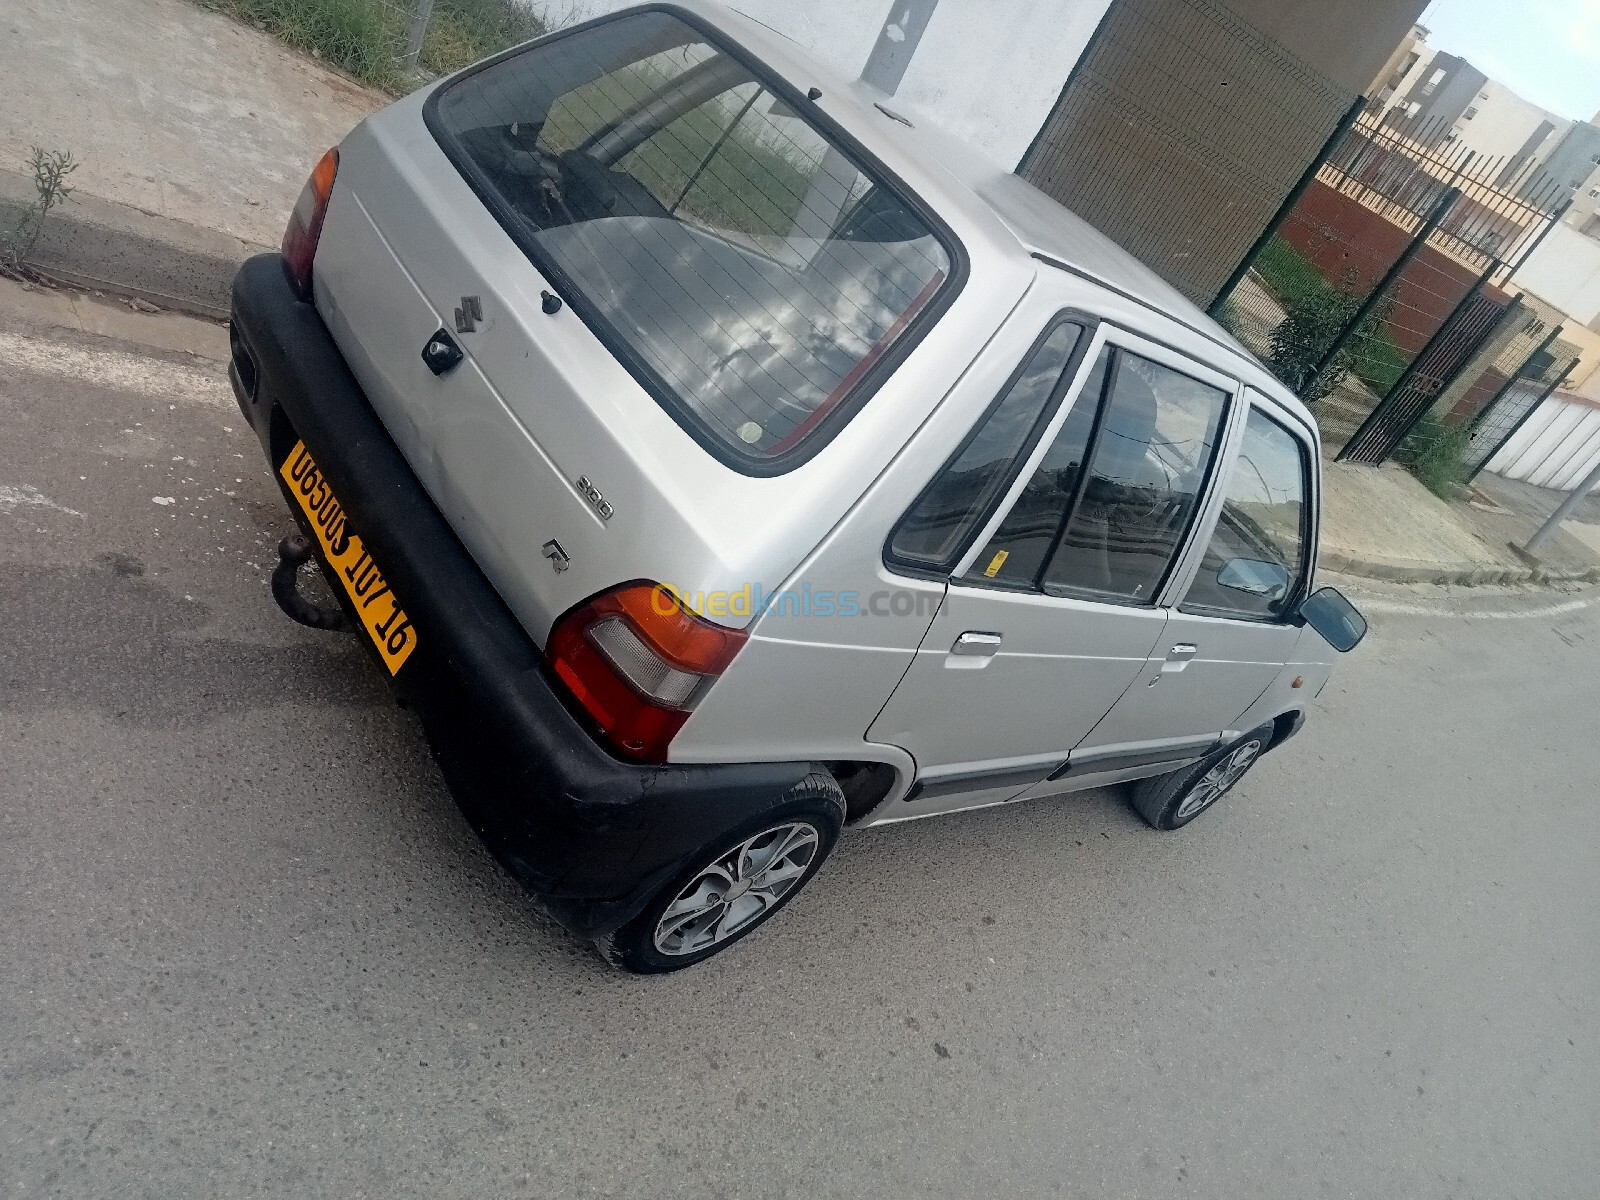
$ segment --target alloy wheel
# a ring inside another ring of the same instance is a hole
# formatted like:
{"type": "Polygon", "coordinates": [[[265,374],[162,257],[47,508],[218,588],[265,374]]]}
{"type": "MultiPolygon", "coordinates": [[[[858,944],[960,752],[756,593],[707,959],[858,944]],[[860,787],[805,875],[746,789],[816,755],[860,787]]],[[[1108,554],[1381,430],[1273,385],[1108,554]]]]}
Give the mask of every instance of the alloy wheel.
{"type": "Polygon", "coordinates": [[[1178,821],[1187,820],[1206,808],[1234,785],[1259,755],[1263,746],[1259,739],[1252,739],[1241,744],[1217,763],[1201,777],[1184,797],[1173,818],[1178,821]]]}
{"type": "Polygon", "coordinates": [[[654,947],[664,955],[679,956],[697,953],[724,941],[752,925],[778,905],[803,877],[822,847],[818,829],[806,822],[785,822],[750,837],[699,870],[662,914],[654,934],[654,947]]]}

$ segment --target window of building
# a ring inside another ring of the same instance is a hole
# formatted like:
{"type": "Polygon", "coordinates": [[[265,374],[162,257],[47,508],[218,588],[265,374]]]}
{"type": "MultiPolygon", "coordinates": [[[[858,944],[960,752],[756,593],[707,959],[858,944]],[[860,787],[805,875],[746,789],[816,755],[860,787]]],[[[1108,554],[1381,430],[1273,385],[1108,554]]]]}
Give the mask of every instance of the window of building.
{"type": "Polygon", "coordinates": [[[1477,114],[1479,110],[1475,107],[1468,107],[1463,114],[1462,120],[1467,121],[1471,121],[1477,114]]]}

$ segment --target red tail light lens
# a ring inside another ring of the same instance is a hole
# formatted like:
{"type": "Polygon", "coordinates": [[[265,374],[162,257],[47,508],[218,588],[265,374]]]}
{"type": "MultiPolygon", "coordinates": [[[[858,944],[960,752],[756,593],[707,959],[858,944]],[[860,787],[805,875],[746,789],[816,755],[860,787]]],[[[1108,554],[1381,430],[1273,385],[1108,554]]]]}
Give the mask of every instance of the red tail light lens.
{"type": "Polygon", "coordinates": [[[282,240],[281,251],[291,283],[297,295],[304,301],[311,297],[313,263],[339,161],[338,148],[330,148],[316,164],[292,211],[282,240]]]}
{"type": "Polygon", "coordinates": [[[546,662],[596,724],[604,737],[619,754],[641,761],[665,762],[669,744],[710,684],[728,667],[748,635],[707,621],[686,610],[670,590],[659,584],[637,581],[602,593],[571,611],[557,622],[546,647],[546,662]]]}

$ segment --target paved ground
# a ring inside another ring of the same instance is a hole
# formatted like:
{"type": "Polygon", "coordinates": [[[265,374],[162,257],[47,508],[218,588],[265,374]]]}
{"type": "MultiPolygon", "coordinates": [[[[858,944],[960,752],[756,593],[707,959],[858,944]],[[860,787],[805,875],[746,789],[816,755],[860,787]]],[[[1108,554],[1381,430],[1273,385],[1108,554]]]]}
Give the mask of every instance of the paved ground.
{"type": "Polygon", "coordinates": [[[347,639],[293,628],[269,604],[261,570],[286,521],[213,362],[179,353],[137,351],[0,317],[0,912],[0,1196],[15,1197],[583,1196],[1592,1197],[1600,1078],[1599,829],[1593,820],[1600,611],[1581,596],[1483,597],[1443,605],[1419,588],[1368,601],[1376,631],[1324,694],[1322,715],[1187,833],[1152,834],[1110,794],[935,820],[850,837],[810,890],[767,930],[705,968],[650,981],[619,975],[535,915],[459,819],[409,720],[347,639]]]}
{"type": "MultiPolygon", "coordinates": [[[[1476,527],[1486,542],[1503,546],[1512,541],[1521,546],[1567,498],[1568,494],[1484,471],[1478,475],[1473,484],[1478,496],[1460,510],[1476,527]]],[[[1600,495],[1591,495],[1577,507],[1573,515],[1539,550],[1539,559],[1552,569],[1581,570],[1600,562],[1600,495]]]]}
{"type": "Polygon", "coordinates": [[[1506,545],[1506,535],[1495,538],[1477,527],[1463,506],[1452,505],[1434,495],[1408,471],[1394,462],[1377,467],[1328,461],[1324,465],[1325,506],[1322,545],[1324,559],[1344,569],[1358,569],[1363,574],[1388,571],[1393,576],[1429,577],[1433,572],[1478,570],[1526,576],[1527,570],[1506,545]]]}
{"type": "Polygon", "coordinates": [[[0,79],[6,79],[6,119],[0,123],[0,171],[23,172],[30,145],[72,151],[83,164],[70,180],[83,194],[222,232],[259,246],[277,246],[288,212],[318,156],[386,98],[288,50],[270,36],[181,0],[8,0],[0,14],[0,79]]]}

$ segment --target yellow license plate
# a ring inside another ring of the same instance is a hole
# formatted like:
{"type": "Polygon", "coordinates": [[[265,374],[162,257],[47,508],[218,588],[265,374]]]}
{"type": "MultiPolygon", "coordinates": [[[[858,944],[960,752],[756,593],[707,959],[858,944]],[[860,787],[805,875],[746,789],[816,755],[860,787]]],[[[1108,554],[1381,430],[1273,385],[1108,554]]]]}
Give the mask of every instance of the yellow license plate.
{"type": "Polygon", "coordinates": [[[302,442],[298,442],[278,471],[315,532],[334,577],[350,599],[364,627],[392,676],[400,669],[416,645],[416,633],[378,567],[356,533],[350,530],[345,512],[302,442]]]}

